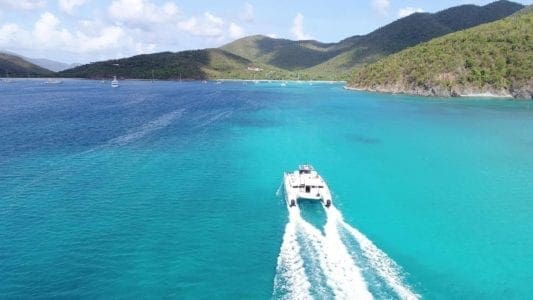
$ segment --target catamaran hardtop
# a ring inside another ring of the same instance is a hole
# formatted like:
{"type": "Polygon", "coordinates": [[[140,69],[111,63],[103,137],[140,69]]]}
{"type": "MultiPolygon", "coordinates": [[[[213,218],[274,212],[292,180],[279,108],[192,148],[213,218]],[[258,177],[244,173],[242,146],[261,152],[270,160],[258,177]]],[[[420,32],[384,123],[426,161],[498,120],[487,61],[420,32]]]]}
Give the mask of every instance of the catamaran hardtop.
{"type": "Polygon", "coordinates": [[[305,200],[320,201],[327,207],[331,206],[332,202],[332,199],[330,191],[325,181],[311,165],[300,165],[298,169],[290,173],[284,173],[284,178],[285,194],[286,200],[289,206],[295,206],[299,200],[305,200]]]}

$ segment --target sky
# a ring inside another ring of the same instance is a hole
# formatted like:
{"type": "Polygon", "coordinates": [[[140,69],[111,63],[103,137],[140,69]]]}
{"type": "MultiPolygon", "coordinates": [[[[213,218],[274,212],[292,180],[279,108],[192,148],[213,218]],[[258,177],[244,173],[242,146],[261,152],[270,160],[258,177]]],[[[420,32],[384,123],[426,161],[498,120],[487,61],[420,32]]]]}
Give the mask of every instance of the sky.
{"type": "MultiPolygon", "coordinates": [[[[252,0],[59,0],[0,0],[0,51],[5,50],[34,58],[46,58],[67,63],[83,63],[147,53],[216,47],[248,35],[261,34],[273,37],[299,40],[304,39],[314,39],[324,42],[336,42],[350,36],[368,33],[397,19],[415,12],[435,12],[454,6],[465,4],[486,5],[493,0],[471,0],[467,1],[453,0],[430,1],[414,0],[290,0],[280,1],[252,0]]],[[[532,4],[530,0],[514,1],[525,5],[532,4]]]]}

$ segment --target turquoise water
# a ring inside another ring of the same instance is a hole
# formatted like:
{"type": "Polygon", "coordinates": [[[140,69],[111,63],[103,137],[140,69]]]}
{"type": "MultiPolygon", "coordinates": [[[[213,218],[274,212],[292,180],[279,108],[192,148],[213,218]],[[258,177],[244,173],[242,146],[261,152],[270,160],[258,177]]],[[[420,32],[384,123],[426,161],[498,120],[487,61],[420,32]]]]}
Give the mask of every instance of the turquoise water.
{"type": "Polygon", "coordinates": [[[502,298],[533,299],[533,233],[533,133],[533,102],[489,100],[443,100],[344,91],[338,84],[244,84],[239,82],[219,84],[125,81],[118,90],[96,81],[67,80],[61,85],[44,85],[34,80],[0,85],[0,298],[236,298],[289,298],[298,287],[319,298],[367,291],[377,298],[403,297],[390,285],[395,279],[404,290],[428,299],[502,298]],[[280,192],[281,175],[304,161],[313,164],[326,179],[334,195],[334,204],[341,216],[306,202],[290,216],[280,192]],[[391,272],[389,277],[379,273],[375,258],[367,257],[353,230],[364,234],[389,263],[380,269],[391,272]],[[327,272],[319,260],[324,257],[343,262],[327,272]],[[303,262],[294,273],[283,273],[292,267],[284,254],[303,262]],[[284,236],[301,250],[284,252],[284,236]]]}

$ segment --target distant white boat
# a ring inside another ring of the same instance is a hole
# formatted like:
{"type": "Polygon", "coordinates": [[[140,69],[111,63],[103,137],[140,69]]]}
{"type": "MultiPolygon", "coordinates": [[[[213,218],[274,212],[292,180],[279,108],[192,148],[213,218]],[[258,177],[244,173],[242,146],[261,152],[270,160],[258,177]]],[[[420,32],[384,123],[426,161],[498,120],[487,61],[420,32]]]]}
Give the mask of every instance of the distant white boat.
{"type": "Polygon", "coordinates": [[[111,80],[111,85],[113,88],[117,88],[119,87],[119,83],[116,77],[117,76],[114,76],[112,82],[111,80]]]}
{"type": "Polygon", "coordinates": [[[216,84],[219,85],[217,84],[222,84],[222,82],[221,81],[217,81],[216,84]]]}
{"type": "Polygon", "coordinates": [[[283,87],[287,86],[287,84],[288,83],[284,82],[282,83],[281,84],[282,88],[283,87]]]}
{"type": "Polygon", "coordinates": [[[43,83],[45,84],[62,84],[63,82],[62,80],[56,79],[50,79],[52,78],[48,79],[48,80],[43,83]]]}

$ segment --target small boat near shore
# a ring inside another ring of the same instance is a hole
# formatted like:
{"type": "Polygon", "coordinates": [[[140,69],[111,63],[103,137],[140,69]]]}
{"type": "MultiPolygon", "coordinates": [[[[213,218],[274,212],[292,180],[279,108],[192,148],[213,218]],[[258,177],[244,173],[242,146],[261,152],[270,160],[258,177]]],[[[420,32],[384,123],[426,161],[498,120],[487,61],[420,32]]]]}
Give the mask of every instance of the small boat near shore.
{"type": "Polygon", "coordinates": [[[329,188],[324,180],[311,165],[300,165],[298,169],[290,173],[284,173],[284,177],[285,195],[287,203],[290,207],[297,205],[298,201],[303,200],[320,201],[326,207],[331,206],[332,202],[331,194],[329,188]]]}
{"type": "Polygon", "coordinates": [[[111,80],[111,85],[113,88],[117,88],[119,87],[119,83],[116,76],[114,76],[112,82],[111,80]]]}

